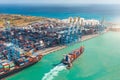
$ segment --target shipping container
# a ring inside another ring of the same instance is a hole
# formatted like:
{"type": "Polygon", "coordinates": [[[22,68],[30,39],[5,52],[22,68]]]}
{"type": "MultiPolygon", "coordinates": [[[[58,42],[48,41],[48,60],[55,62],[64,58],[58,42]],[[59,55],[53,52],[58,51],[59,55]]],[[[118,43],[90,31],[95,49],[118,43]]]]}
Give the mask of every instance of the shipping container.
{"type": "Polygon", "coordinates": [[[2,63],[3,68],[5,72],[10,70],[10,67],[8,63],[2,63]]]}
{"type": "Polygon", "coordinates": [[[15,64],[12,62],[9,63],[10,67],[10,70],[14,70],[15,68],[15,64]]]}

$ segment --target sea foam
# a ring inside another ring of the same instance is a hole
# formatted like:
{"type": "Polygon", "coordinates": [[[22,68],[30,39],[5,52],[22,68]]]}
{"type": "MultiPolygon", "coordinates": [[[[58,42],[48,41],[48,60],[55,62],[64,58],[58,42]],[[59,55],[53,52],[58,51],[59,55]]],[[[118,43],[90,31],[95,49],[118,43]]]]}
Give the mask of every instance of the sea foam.
{"type": "Polygon", "coordinates": [[[54,79],[54,77],[58,75],[59,72],[67,68],[66,67],[62,62],[61,64],[57,65],[57,66],[50,70],[51,71],[47,73],[43,76],[42,80],[50,80],[54,79]]]}

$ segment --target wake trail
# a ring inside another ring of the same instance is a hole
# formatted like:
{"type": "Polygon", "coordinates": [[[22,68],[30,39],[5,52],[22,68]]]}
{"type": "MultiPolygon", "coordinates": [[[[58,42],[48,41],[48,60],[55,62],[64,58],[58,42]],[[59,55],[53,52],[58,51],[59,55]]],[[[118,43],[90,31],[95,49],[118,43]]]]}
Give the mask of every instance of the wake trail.
{"type": "Polygon", "coordinates": [[[50,70],[51,71],[47,73],[43,76],[42,80],[50,80],[54,79],[54,77],[58,75],[59,72],[67,68],[66,67],[62,62],[61,64],[57,65],[57,66],[50,70]]]}

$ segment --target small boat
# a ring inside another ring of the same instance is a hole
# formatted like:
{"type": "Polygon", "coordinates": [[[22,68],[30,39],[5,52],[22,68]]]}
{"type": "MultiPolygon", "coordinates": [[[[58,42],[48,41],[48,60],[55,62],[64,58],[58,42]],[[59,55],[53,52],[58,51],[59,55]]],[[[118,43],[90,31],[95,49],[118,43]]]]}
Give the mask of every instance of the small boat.
{"type": "Polygon", "coordinates": [[[61,62],[65,65],[67,65],[67,69],[70,69],[72,66],[72,62],[80,56],[84,51],[84,47],[82,45],[80,48],[73,51],[73,52],[66,55],[65,54],[64,60],[63,58],[61,62]]]}

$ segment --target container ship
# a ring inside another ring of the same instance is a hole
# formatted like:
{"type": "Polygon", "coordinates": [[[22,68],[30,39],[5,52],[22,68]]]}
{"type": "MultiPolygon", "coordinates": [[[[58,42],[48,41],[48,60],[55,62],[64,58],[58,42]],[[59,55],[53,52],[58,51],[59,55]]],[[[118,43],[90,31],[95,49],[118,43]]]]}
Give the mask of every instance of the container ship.
{"type": "Polygon", "coordinates": [[[70,53],[66,55],[65,56],[63,60],[62,61],[63,64],[67,65],[67,69],[70,69],[72,66],[72,62],[80,56],[84,51],[84,47],[82,46],[78,49],[77,49],[70,53]]]}
{"type": "Polygon", "coordinates": [[[6,77],[16,73],[34,64],[41,60],[42,56],[43,55],[39,55],[33,54],[35,55],[29,56],[25,55],[20,58],[13,61],[3,60],[1,60],[0,65],[0,79],[2,79],[6,77]]]}

